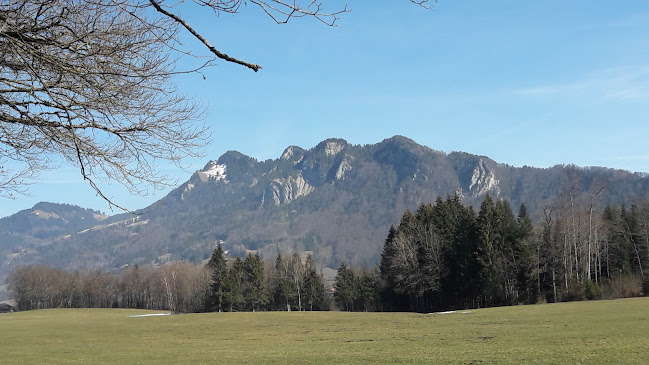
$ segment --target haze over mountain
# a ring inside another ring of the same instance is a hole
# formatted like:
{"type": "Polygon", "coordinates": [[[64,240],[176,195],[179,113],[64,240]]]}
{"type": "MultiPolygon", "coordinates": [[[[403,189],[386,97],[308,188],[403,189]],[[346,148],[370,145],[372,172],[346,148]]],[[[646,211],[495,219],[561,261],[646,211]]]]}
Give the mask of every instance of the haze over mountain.
{"type": "Polygon", "coordinates": [[[543,206],[556,203],[569,188],[585,192],[606,185],[598,204],[627,204],[649,192],[649,178],[644,174],[598,167],[584,168],[558,165],[550,168],[514,167],[498,163],[486,157],[459,152],[445,153],[420,145],[405,137],[396,136],[372,145],[352,145],[341,139],[328,139],[308,150],[295,146],[287,147],[279,159],[259,161],[232,150],[212,161],[157,203],[141,210],[139,215],[125,214],[107,217],[97,212],[73,206],[43,203],[0,220],[0,283],[10,270],[18,265],[41,263],[70,270],[89,269],[113,270],[128,264],[159,264],[172,260],[200,261],[207,258],[219,242],[233,255],[242,255],[255,249],[270,259],[278,252],[311,251],[319,265],[336,267],[343,261],[349,264],[370,266],[377,263],[389,226],[397,223],[406,209],[414,210],[420,205],[450,194],[459,194],[465,204],[478,205],[485,195],[508,199],[513,207],[525,202],[533,218],[538,217],[543,206]]]}

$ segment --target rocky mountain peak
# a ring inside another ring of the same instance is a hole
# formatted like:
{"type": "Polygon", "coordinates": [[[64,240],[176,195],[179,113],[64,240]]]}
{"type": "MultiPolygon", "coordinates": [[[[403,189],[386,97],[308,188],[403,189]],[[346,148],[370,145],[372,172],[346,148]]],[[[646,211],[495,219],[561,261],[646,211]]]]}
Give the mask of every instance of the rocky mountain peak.
{"type": "Polygon", "coordinates": [[[308,150],[295,146],[287,147],[279,159],[260,161],[232,150],[212,161],[158,203],[145,209],[147,216],[140,222],[129,221],[133,216],[115,216],[99,223],[94,212],[57,205],[45,204],[0,220],[0,280],[7,270],[8,257],[24,250],[30,254],[17,256],[13,264],[51,263],[52,257],[60,258],[56,265],[76,269],[94,259],[93,268],[113,269],[128,263],[146,264],[159,262],[159,257],[166,255],[173,260],[200,261],[208,257],[218,242],[238,256],[252,249],[271,256],[280,252],[313,251],[314,260],[323,265],[335,266],[343,261],[356,265],[372,265],[379,260],[382,245],[390,226],[397,223],[406,209],[414,210],[422,203],[434,202],[436,198],[457,193],[464,203],[477,207],[486,193],[494,197],[508,199],[513,207],[525,202],[531,215],[538,214],[541,199],[554,199],[565,185],[567,169],[576,170],[584,192],[595,178],[606,180],[607,190],[601,197],[601,204],[628,204],[631,196],[643,196],[649,192],[649,178],[643,175],[608,169],[580,169],[560,165],[547,169],[514,167],[496,163],[487,157],[458,152],[446,154],[417,144],[408,138],[396,136],[375,144],[361,146],[351,145],[341,139],[329,139],[308,150]],[[62,218],[43,218],[53,213],[62,218]]]}
{"type": "Polygon", "coordinates": [[[296,164],[300,162],[304,156],[305,152],[305,150],[300,147],[296,146],[290,146],[285,149],[280,158],[282,160],[291,160],[296,164]]]}
{"type": "Polygon", "coordinates": [[[342,139],[330,138],[318,144],[315,148],[316,151],[324,151],[326,156],[334,156],[341,152],[348,144],[346,140],[342,139]]]}

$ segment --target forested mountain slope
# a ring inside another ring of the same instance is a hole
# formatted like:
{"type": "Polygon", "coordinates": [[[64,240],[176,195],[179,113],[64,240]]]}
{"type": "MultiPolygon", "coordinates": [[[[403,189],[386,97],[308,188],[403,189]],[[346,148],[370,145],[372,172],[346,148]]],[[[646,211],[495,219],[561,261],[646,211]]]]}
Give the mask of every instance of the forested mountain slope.
{"type": "Polygon", "coordinates": [[[288,147],[279,159],[262,161],[231,151],[212,161],[164,198],[143,210],[141,215],[124,214],[106,218],[95,212],[79,209],[80,218],[76,221],[59,212],[57,205],[43,204],[0,220],[0,278],[17,265],[37,263],[68,269],[94,268],[108,270],[128,264],[157,264],[172,260],[199,261],[208,258],[218,241],[233,255],[243,255],[250,250],[257,250],[271,259],[277,252],[313,251],[314,260],[321,265],[336,267],[342,261],[352,265],[375,265],[379,260],[382,246],[390,225],[397,224],[406,209],[415,210],[421,203],[432,202],[439,196],[458,194],[463,203],[477,207],[487,193],[494,199],[508,199],[513,208],[525,202],[533,220],[541,218],[543,207],[562,204],[570,199],[579,204],[587,204],[596,193],[595,206],[601,210],[607,204],[628,204],[645,196],[649,190],[649,178],[643,174],[597,167],[554,166],[550,168],[514,167],[497,163],[487,157],[458,152],[448,153],[433,150],[400,135],[372,145],[352,145],[341,139],[329,139],[308,150],[295,146],[288,147]]]}

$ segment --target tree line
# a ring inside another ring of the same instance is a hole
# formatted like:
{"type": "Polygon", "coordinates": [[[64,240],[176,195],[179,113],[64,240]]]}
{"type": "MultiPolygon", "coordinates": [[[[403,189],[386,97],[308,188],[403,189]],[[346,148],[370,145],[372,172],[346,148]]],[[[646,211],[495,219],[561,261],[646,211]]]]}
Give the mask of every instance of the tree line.
{"type": "Polygon", "coordinates": [[[263,261],[259,254],[248,254],[245,259],[228,257],[219,244],[206,265],[175,262],[152,268],[133,266],[118,274],[95,271],[70,273],[40,265],[17,267],[8,277],[9,286],[20,310],[51,308],[100,307],[164,309],[176,312],[287,310],[327,310],[333,308],[350,311],[381,311],[396,310],[427,311],[603,298],[649,295],[649,198],[636,204],[601,207],[600,197],[605,185],[592,182],[588,191],[578,191],[575,184],[568,184],[556,202],[542,205],[535,225],[523,203],[519,206],[516,215],[507,200],[495,200],[486,195],[477,212],[470,206],[463,205],[458,195],[439,198],[432,204],[422,204],[415,212],[405,211],[398,225],[390,228],[384,243],[380,264],[371,269],[348,268],[344,263],[340,265],[333,288],[328,287],[311,256],[303,257],[296,253],[291,256],[277,255],[275,262],[263,261]]]}
{"type": "Polygon", "coordinates": [[[178,312],[200,312],[205,310],[205,297],[209,295],[210,283],[209,270],[203,265],[178,262],[156,268],[135,266],[123,270],[121,274],[117,274],[98,271],[78,272],[70,272],[41,265],[23,266],[14,269],[7,278],[10,290],[19,310],[28,310],[54,308],[118,308],[163,309],[171,310],[172,306],[178,312]]]}
{"type": "Polygon", "coordinates": [[[219,245],[213,253],[207,265],[212,274],[211,291],[208,300],[209,310],[221,312],[227,311],[290,310],[328,310],[330,306],[329,299],[323,276],[317,269],[315,263],[310,255],[304,260],[296,253],[289,257],[278,254],[274,266],[264,263],[259,254],[248,254],[244,261],[238,257],[226,261],[222,247],[219,245]]]}
{"type": "Polygon", "coordinates": [[[171,263],[154,268],[135,266],[127,268],[118,274],[98,271],[78,272],[73,273],[41,265],[24,266],[14,269],[7,278],[10,290],[19,310],[28,310],[52,308],[129,308],[167,310],[176,313],[223,311],[292,310],[329,310],[331,299],[323,278],[310,255],[303,260],[298,254],[288,257],[278,255],[275,265],[263,261],[258,254],[248,254],[245,259],[238,258],[227,258],[220,244],[214,251],[208,263],[204,265],[182,262],[171,263]]]}
{"type": "Polygon", "coordinates": [[[521,203],[516,216],[507,200],[494,200],[486,194],[477,214],[472,207],[463,205],[458,195],[437,199],[434,204],[422,204],[415,213],[406,210],[397,227],[391,227],[383,247],[380,265],[376,269],[355,274],[343,264],[337,274],[335,299],[341,310],[398,310],[427,311],[549,302],[631,296],[649,293],[649,277],[646,272],[649,261],[649,200],[640,205],[612,207],[597,211],[597,199],[603,187],[579,195],[569,189],[561,203],[543,206],[540,221],[534,226],[525,206],[521,203]]]}

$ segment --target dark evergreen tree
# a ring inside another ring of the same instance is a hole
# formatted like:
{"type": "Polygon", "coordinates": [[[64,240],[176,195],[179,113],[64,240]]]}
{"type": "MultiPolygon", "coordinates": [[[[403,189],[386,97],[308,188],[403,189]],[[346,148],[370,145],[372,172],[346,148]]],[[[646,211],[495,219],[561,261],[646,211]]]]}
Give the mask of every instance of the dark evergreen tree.
{"type": "Polygon", "coordinates": [[[391,310],[408,310],[407,298],[399,294],[394,291],[394,273],[392,269],[393,260],[395,252],[394,239],[398,230],[392,225],[389,230],[388,235],[384,243],[381,259],[379,266],[380,273],[383,286],[380,294],[384,305],[391,310]]]}
{"type": "Polygon", "coordinates": [[[446,222],[447,242],[444,247],[444,259],[446,266],[442,283],[442,294],[437,306],[441,308],[462,308],[477,307],[481,293],[479,274],[480,267],[476,255],[478,251],[477,241],[477,223],[475,213],[472,208],[463,206],[456,195],[447,199],[444,205],[444,210],[450,215],[455,217],[451,225],[446,222]]]}
{"type": "Polygon", "coordinates": [[[357,310],[368,311],[376,311],[381,308],[380,297],[380,292],[381,280],[378,270],[369,270],[363,269],[356,278],[357,295],[355,307],[357,310]]]}
{"type": "Polygon", "coordinates": [[[607,265],[608,272],[608,276],[612,277],[631,273],[631,263],[629,255],[630,250],[628,244],[626,236],[628,236],[626,228],[626,217],[627,213],[626,209],[623,205],[618,213],[613,207],[607,206],[604,211],[604,219],[607,223],[609,228],[608,239],[607,265]]]}
{"type": "Polygon", "coordinates": [[[413,237],[417,251],[418,259],[418,274],[421,278],[415,295],[417,299],[416,305],[419,311],[424,311],[429,310],[433,307],[435,300],[439,293],[444,272],[446,267],[443,255],[444,247],[447,243],[434,223],[434,208],[429,204],[422,204],[419,208],[416,215],[417,220],[416,227],[413,233],[413,237]]]}
{"type": "Polygon", "coordinates": [[[223,250],[221,245],[219,244],[212,254],[210,259],[207,264],[207,265],[212,271],[211,297],[209,301],[211,303],[210,308],[211,311],[215,311],[222,312],[227,282],[227,268],[223,250]]]}
{"type": "Polygon", "coordinates": [[[324,298],[325,288],[324,279],[318,271],[311,255],[308,255],[306,259],[303,283],[304,281],[304,289],[303,293],[305,309],[313,310],[324,310],[324,298]]]}
{"type": "Polygon", "coordinates": [[[263,263],[259,254],[248,254],[243,264],[245,276],[244,296],[247,309],[252,310],[253,312],[264,308],[268,300],[266,290],[266,283],[264,275],[264,270],[263,263]]]}
{"type": "Polygon", "coordinates": [[[496,269],[497,249],[500,239],[496,219],[495,207],[490,196],[487,194],[481,205],[477,220],[478,240],[478,245],[476,253],[476,259],[479,265],[478,278],[479,287],[481,288],[481,297],[480,302],[481,306],[490,306],[497,302],[498,281],[496,269]]]}
{"type": "Polygon", "coordinates": [[[244,262],[237,256],[228,271],[226,287],[224,291],[224,308],[231,312],[237,310],[245,310],[243,293],[247,283],[244,268],[244,262]]]}
{"type": "Polygon", "coordinates": [[[495,249],[494,265],[497,284],[496,294],[499,300],[495,305],[513,305],[518,299],[518,287],[517,278],[520,265],[518,252],[519,246],[517,221],[507,200],[498,200],[495,204],[495,215],[498,234],[495,249]]]}
{"type": "Polygon", "coordinates": [[[390,287],[397,297],[404,297],[408,298],[409,306],[408,310],[414,310],[413,304],[418,292],[423,284],[421,272],[419,269],[418,244],[415,237],[418,224],[416,216],[408,210],[403,215],[397,229],[393,231],[386,243],[384,250],[384,258],[382,258],[381,274],[385,281],[390,287]]]}
{"type": "Polygon", "coordinates": [[[383,250],[381,255],[380,268],[381,276],[388,286],[392,286],[393,284],[391,274],[391,268],[392,262],[394,255],[394,246],[393,242],[396,235],[396,228],[392,225],[389,230],[387,237],[384,243],[383,250]]]}
{"type": "Polygon", "coordinates": [[[535,267],[533,247],[534,237],[533,231],[534,229],[526,208],[524,204],[520,204],[517,220],[518,225],[517,230],[517,236],[515,250],[515,254],[517,258],[517,281],[518,301],[528,304],[536,303],[539,293],[539,287],[535,272],[535,267]]]}
{"type": "Polygon", "coordinates": [[[337,305],[340,310],[349,311],[354,311],[354,303],[358,295],[357,291],[356,280],[354,272],[343,263],[341,263],[336,276],[336,281],[334,285],[335,292],[334,293],[334,297],[337,305]]]}
{"type": "Polygon", "coordinates": [[[287,261],[281,254],[278,254],[275,264],[275,277],[273,289],[273,305],[275,309],[290,311],[293,300],[294,292],[287,261]]]}

